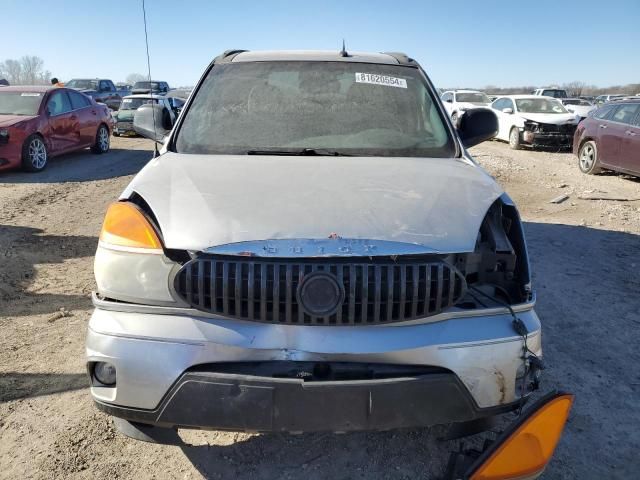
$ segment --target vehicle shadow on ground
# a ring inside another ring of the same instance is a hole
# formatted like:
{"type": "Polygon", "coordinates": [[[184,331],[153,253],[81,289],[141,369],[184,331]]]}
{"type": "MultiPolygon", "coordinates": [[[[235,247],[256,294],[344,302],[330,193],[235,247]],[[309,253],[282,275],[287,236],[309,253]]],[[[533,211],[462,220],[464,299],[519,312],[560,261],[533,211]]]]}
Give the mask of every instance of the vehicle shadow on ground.
{"type": "MultiPolygon", "coordinates": [[[[33,286],[37,274],[36,265],[43,264],[60,264],[70,259],[94,256],[98,241],[98,237],[73,235],[67,236],[43,234],[42,230],[28,227],[8,225],[0,225],[0,315],[7,316],[33,315],[54,312],[62,308],[91,308],[90,291],[94,283],[78,288],[79,293],[40,293],[28,290],[33,286]]],[[[76,278],[66,278],[62,271],[59,278],[52,278],[47,286],[56,289],[62,286],[64,290],[72,289],[76,278]]]]}
{"type": "Polygon", "coordinates": [[[446,431],[445,427],[430,428],[389,432],[358,432],[342,434],[324,433],[294,435],[288,434],[265,434],[238,440],[228,445],[181,446],[182,452],[205,479],[231,478],[272,479],[294,478],[316,479],[337,478],[344,479],[359,478],[441,478],[444,473],[449,455],[459,442],[438,440],[446,431]],[[438,474],[428,477],[425,472],[438,472],[438,474]]]}
{"type": "Polygon", "coordinates": [[[8,372],[6,373],[0,373],[0,402],[5,402],[19,399],[28,398],[75,390],[83,389],[89,387],[89,381],[86,374],[64,374],[30,373],[8,372]]]}
{"type": "Polygon", "coordinates": [[[112,148],[108,153],[100,155],[92,154],[88,149],[64,155],[50,159],[46,169],[37,173],[31,173],[20,171],[14,171],[0,172],[0,184],[39,183],[59,183],[101,180],[131,175],[136,173],[152,158],[153,152],[149,150],[128,149],[112,148]]]}

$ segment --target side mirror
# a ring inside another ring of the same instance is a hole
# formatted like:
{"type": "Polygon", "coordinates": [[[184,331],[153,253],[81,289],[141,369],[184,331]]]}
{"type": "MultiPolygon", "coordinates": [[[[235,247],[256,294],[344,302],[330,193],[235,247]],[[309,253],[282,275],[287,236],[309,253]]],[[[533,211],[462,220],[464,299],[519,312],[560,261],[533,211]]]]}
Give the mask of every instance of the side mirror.
{"type": "Polygon", "coordinates": [[[134,129],[139,135],[153,140],[159,143],[163,143],[164,139],[170,132],[173,126],[170,113],[167,108],[156,104],[145,104],[135,111],[133,123],[134,129]]]}
{"type": "Polygon", "coordinates": [[[510,107],[506,107],[508,108],[504,108],[503,107],[502,112],[508,114],[513,114],[513,109],[510,107]]]}
{"type": "Polygon", "coordinates": [[[490,139],[497,135],[498,131],[498,119],[494,112],[485,108],[474,108],[466,111],[464,115],[459,119],[458,132],[464,146],[468,148],[490,139]]]}
{"type": "Polygon", "coordinates": [[[453,99],[449,98],[446,100],[444,100],[448,103],[453,103],[453,99]]]}

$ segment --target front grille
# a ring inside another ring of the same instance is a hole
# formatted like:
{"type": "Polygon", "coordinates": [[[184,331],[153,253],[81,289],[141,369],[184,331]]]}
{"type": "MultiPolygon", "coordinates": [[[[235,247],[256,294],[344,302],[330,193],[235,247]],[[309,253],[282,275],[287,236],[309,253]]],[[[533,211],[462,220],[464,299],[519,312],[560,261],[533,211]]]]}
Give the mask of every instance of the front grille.
{"type": "Polygon", "coordinates": [[[572,124],[557,125],[553,124],[539,124],[539,132],[544,133],[557,133],[569,135],[573,135],[576,129],[576,125],[572,124]]]}
{"type": "Polygon", "coordinates": [[[397,261],[371,261],[359,258],[360,262],[354,264],[354,259],[308,260],[302,261],[272,260],[258,260],[251,258],[204,256],[188,261],[178,272],[174,281],[174,289],[178,296],[194,308],[206,312],[231,318],[279,324],[338,325],[383,324],[397,322],[434,315],[455,304],[465,295],[466,283],[462,273],[450,265],[437,259],[397,261]],[[344,289],[344,300],[333,315],[322,317],[309,316],[298,303],[297,294],[298,287],[306,275],[318,271],[332,274],[344,289]]]}

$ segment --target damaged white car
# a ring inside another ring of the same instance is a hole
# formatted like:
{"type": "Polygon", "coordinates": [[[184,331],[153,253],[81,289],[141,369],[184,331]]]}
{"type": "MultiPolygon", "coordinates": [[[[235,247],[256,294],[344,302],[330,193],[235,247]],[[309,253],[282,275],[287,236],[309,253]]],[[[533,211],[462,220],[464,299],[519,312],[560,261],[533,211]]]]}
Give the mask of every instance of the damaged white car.
{"type": "Polygon", "coordinates": [[[476,164],[465,149],[496,135],[496,117],[490,109],[468,109],[455,130],[424,69],[404,54],[371,54],[348,52],[262,52],[230,51],[216,58],[206,71],[174,126],[154,105],[140,108],[134,121],[138,132],[165,142],[160,156],[149,162],[107,212],[95,260],[97,290],[85,348],[92,395],[99,409],[117,417],[117,427],[134,438],[168,442],[177,427],[269,432],[381,430],[454,423],[462,425],[517,409],[537,385],[541,353],[541,325],[537,316],[522,225],[515,206],[494,179],[476,164]]]}
{"type": "Polygon", "coordinates": [[[518,149],[525,144],[535,147],[549,147],[568,148],[572,146],[573,138],[580,117],[574,113],[568,111],[559,100],[549,97],[534,95],[510,95],[497,98],[491,106],[498,118],[499,130],[496,139],[507,141],[512,149],[518,149]]]}

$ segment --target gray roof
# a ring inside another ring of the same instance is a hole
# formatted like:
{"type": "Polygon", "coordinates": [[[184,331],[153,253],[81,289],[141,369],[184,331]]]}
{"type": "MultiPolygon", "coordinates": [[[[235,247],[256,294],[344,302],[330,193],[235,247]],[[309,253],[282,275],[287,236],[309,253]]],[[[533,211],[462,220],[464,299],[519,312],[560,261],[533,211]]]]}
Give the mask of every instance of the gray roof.
{"type": "Polygon", "coordinates": [[[240,53],[233,58],[233,62],[275,61],[340,61],[366,63],[389,64],[399,65],[399,63],[395,58],[390,55],[382,53],[377,53],[355,52],[348,51],[349,57],[342,57],[337,49],[320,51],[308,50],[290,50],[268,51],[249,51],[240,53]]]}

